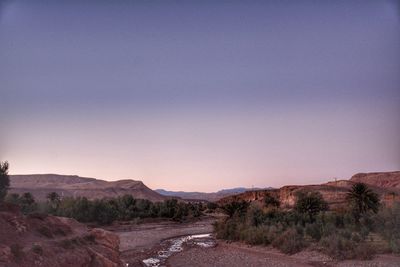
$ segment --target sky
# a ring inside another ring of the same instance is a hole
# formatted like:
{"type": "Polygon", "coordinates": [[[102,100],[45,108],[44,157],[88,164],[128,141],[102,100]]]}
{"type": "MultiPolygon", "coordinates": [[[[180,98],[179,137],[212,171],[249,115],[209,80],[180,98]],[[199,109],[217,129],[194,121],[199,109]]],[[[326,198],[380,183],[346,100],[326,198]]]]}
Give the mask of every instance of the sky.
{"type": "Polygon", "coordinates": [[[259,187],[320,183],[336,178],[346,179],[359,172],[400,170],[400,1],[90,1],[0,0],[0,161],[9,160],[11,174],[51,173],[72,174],[109,180],[126,179],[141,180],[151,188],[209,192],[238,186],[259,187]]]}

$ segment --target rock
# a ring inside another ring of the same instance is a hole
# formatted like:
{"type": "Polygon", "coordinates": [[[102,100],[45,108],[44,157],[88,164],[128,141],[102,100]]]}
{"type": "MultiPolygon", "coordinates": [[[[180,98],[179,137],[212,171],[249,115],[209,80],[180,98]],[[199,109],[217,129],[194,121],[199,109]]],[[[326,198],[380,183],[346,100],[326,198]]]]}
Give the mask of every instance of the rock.
{"type": "Polygon", "coordinates": [[[100,244],[109,248],[119,250],[119,238],[117,235],[103,229],[99,228],[95,228],[91,230],[90,231],[90,236],[91,234],[94,238],[96,243],[100,244]]]}
{"type": "Polygon", "coordinates": [[[52,216],[32,215],[26,216],[18,212],[12,211],[7,211],[3,209],[0,213],[0,266],[38,266],[47,267],[58,266],[62,267],[73,266],[86,266],[115,267],[122,266],[119,253],[119,237],[113,233],[98,228],[90,230],[84,225],[74,220],[52,216]]]}
{"type": "Polygon", "coordinates": [[[0,263],[7,263],[12,261],[13,257],[10,247],[3,245],[0,244],[0,263]]]}

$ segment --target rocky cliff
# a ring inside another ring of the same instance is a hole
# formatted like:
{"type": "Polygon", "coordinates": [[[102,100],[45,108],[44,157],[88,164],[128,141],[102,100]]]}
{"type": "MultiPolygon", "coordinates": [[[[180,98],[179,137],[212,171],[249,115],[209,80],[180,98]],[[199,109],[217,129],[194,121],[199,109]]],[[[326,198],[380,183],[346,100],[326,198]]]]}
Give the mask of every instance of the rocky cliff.
{"type": "Polygon", "coordinates": [[[370,188],[379,194],[381,201],[387,205],[391,205],[394,201],[400,201],[400,172],[382,172],[380,173],[363,173],[354,175],[350,180],[345,180],[333,181],[319,185],[294,185],[281,187],[280,189],[266,190],[248,191],[244,193],[224,198],[218,202],[222,204],[236,200],[244,200],[250,202],[254,201],[263,202],[266,195],[269,194],[274,196],[280,200],[282,208],[291,208],[294,206],[296,198],[296,193],[301,190],[314,191],[320,192],[331,209],[340,209],[346,205],[346,193],[354,183],[361,182],[368,184],[370,188]]]}

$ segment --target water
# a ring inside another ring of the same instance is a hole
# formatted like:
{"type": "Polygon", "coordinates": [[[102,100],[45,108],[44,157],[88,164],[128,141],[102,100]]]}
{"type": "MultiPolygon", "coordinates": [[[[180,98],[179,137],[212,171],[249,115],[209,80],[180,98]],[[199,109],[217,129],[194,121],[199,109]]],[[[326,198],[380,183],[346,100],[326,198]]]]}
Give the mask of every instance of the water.
{"type": "Polygon", "coordinates": [[[215,241],[210,234],[199,234],[197,235],[190,235],[163,241],[161,244],[162,249],[157,252],[157,255],[143,260],[144,264],[149,267],[162,267],[165,263],[168,257],[169,257],[175,253],[182,252],[184,244],[206,248],[215,246],[215,241]]]}

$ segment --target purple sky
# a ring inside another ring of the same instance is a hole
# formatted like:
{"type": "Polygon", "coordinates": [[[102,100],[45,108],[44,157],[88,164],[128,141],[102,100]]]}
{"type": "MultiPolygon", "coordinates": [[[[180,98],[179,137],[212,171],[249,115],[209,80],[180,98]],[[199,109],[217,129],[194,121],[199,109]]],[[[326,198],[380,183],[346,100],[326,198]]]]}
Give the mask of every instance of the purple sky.
{"type": "Polygon", "coordinates": [[[358,172],[400,170],[400,6],[398,1],[100,1],[0,1],[0,160],[9,160],[12,173],[49,173],[74,174],[111,180],[126,178],[142,180],[152,188],[209,191],[238,186],[275,186],[324,182],[334,177],[347,178],[358,172]]]}

